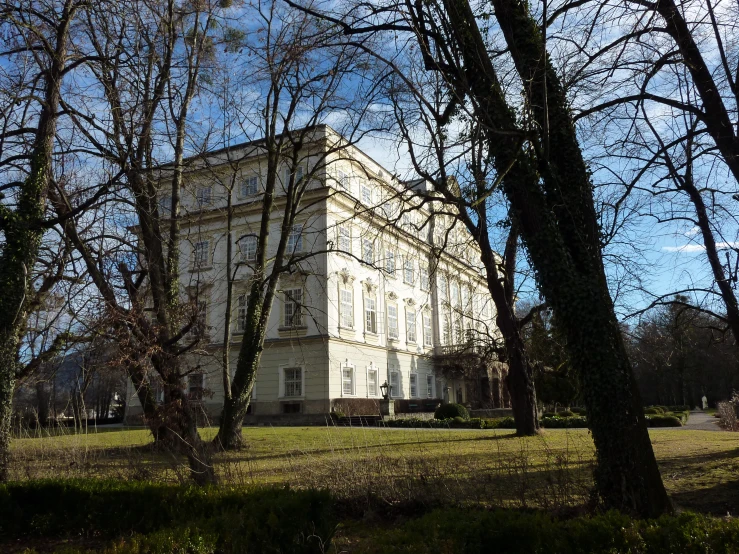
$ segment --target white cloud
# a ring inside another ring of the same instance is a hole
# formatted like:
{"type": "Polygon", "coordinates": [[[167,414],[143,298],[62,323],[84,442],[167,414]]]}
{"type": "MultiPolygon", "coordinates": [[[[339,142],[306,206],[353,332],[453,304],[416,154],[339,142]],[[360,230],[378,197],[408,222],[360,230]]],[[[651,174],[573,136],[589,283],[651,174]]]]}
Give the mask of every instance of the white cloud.
{"type": "Polygon", "coordinates": [[[696,235],[700,232],[700,228],[698,226],[694,226],[683,234],[687,237],[692,237],[696,235]]]}
{"type": "MultiPolygon", "coordinates": [[[[666,246],[662,247],[662,251],[671,252],[692,253],[705,251],[705,246],[701,244],[692,243],[678,246],[666,246]]],[[[739,248],[739,242],[720,242],[715,245],[719,251],[727,249],[739,248]]]]}

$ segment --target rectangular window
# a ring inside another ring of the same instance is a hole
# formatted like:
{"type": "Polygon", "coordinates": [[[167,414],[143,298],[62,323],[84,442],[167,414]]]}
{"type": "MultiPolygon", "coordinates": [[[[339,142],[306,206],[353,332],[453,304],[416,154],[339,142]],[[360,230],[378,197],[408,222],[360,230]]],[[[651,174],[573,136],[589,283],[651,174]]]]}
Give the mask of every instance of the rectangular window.
{"type": "Polygon", "coordinates": [[[394,251],[388,250],[385,253],[385,269],[386,273],[390,276],[395,276],[396,266],[395,260],[395,256],[394,251]]]}
{"type": "Polygon", "coordinates": [[[448,279],[443,275],[439,275],[438,280],[438,294],[440,303],[448,303],[449,298],[448,293],[448,279]]]}
{"type": "Polygon", "coordinates": [[[353,294],[351,290],[341,289],[340,292],[340,327],[353,328],[353,294]]]}
{"type": "Polygon", "coordinates": [[[388,323],[388,339],[398,339],[399,335],[398,322],[398,313],[397,306],[393,305],[387,305],[388,323]]]}
{"type": "Polygon", "coordinates": [[[410,377],[409,385],[410,391],[410,398],[418,398],[418,375],[411,372],[410,377]]]}
{"type": "Polygon", "coordinates": [[[361,200],[365,205],[370,206],[372,205],[372,198],[371,189],[365,185],[360,185],[361,195],[361,200]]]}
{"type": "Polygon", "coordinates": [[[204,300],[197,300],[197,310],[196,319],[189,331],[190,338],[200,338],[206,335],[207,327],[207,302],[204,300]]]}
{"type": "Polygon", "coordinates": [[[401,226],[406,230],[410,230],[411,224],[411,214],[406,212],[402,214],[401,221],[401,226]]]}
{"type": "Polygon", "coordinates": [[[425,346],[432,346],[433,342],[432,334],[431,315],[428,313],[423,313],[423,341],[425,346]]]}
{"type": "Polygon", "coordinates": [[[409,284],[414,284],[414,265],[413,260],[406,257],[404,261],[404,283],[409,284]]]}
{"type": "Polygon", "coordinates": [[[302,378],[302,368],[284,368],[284,397],[301,397],[303,393],[302,378]]]}
{"type": "Polygon", "coordinates": [[[236,332],[242,333],[245,331],[247,323],[247,294],[242,294],[237,297],[236,308],[236,332]]]}
{"type": "Polygon", "coordinates": [[[349,191],[349,176],[345,172],[341,170],[336,170],[336,177],[339,187],[344,190],[349,191]]]}
{"type": "Polygon", "coordinates": [[[471,309],[470,300],[470,288],[467,286],[462,286],[462,309],[466,312],[464,313],[469,313],[471,309]]]}
{"type": "Polygon", "coordinates": [[[345,396],[349,396],[354,395],[354,371],[353,367],[349,366],[342,366],[342,394],[345,396]]]}
{"type": "Polygon", "coordinates": [[[406,341],[414,343],[416,342],[416,312],[413,310],[406,310],[406,341]]]}
{"type": "Polygon", "coordinates": [[[257,236],[250,235],[242,238],[239,242],[240,249],[242,257],[242,261],[251,262],[256,261],[257,241],[257,236]]]}
{"type": "Polygon", "coordinates": [[[465,335],[461,316],[455,318],[454,323],[454,338],[455,344],[463,344],[465,341],[465,335]]]}
{"type": "Polygon", "coordinates": [[[351,229],[347,226],[340,226],[338,230],[338,248],[340,252],[348,253],[351,254],[351,229]]]}
{"type": "Polygon", "coordinates": [[[301,252],[303,248],[302,239],[302,234],[303,228],[302,224],[296,224],[292,225],[290,233],[288,236],[287,247],[287,251],[289,255],[295,252],[301,252]]]}
{"type": "Polygon", "coordinates": [[[362,239],[362,261],[368,264],[374,264],[374,244],[368,239],[362,239]]]}
{"type": "Polygon", "coordinates": [[[451,322],[449,316],[444,316],[443,331],[443,338],[442,343],[447,346],[451,344],[452,331],[451,326],[451,322]]]}
{"type": "Polygon", "coordinates": [[[375,298],[365,297],[365,331],[367,332],[377,334],[377,321],[376,302],[375,298]]]}
{"type": "Polygon", "coordinates": [[[188,397],[190,400],[201,401],[203,398],[204,393],[204,389],[205,375],[202,373],[195,373],[188,375],[188,397]]]}
{"type": "Polygon", "coordinates": [[[284,326],[288,327],[301,326],[303,322],[302,317],[302,305],[303,289],[292,289],[284,291],[284,326]]]}
{"type": "Polygon", "coordinates": [[[368,369],[368,397],[376,397],[378,394],[378,371],[375,369],[368,369]]]}
{"type": "Polygon", "coordinates": [[[199,207],[210,205],[212,201],[212,186],[208,186],[204,187],[199,187],[196,191],[196,202],[199,207]]]}
{"type": "Polygon", "coordinates": [[[394,397],[401,397],[402,395],[401,387],[400,382],[400,375],[399,371],[395,370],[390,370],[390,391],[389,396],[394,397]]]}
{"type": "Polygon", "coordinates": [[[427,375],[426,378],[427,397],[429,398],[433,398],[434,380],[434,379],[433,375],[427,375]]]}
{"type": "Polygon", "coordinates": [[[195,267],[204,267],[209,265],[210,257],[209,244],[209,240],[201,241],[195,243],[194,248],[193,259],[193,263],[195,267]]]}
{"type": "Polygon", "coordinates": [[[451,282],[451,302],[453,307],[459,307],[460,303],[460,285],[456,282],[451,282]]]}
{"type": "Polygon", "coordinates": [[[429,270],[425,267],[420,267],[420,282],[421,290],[425,291],[429,291],[429,270]]]}
{"type": "Polygon", "coordinates": [[[302,180],[304,176],[304,172],[303,167],[299,165],[299,166],[296,167],[295,172],[295,179],[296,183],[298,183],[302,180]]]}
{"type": "Polygon", "coordinates": [[[255,175],[246,177],[241,183],[240,188],[240,196],[245,197],[257,194],[259,187],[259,177],[255,175]]]}
{"type": "Polygon", "coordinates": [[[168,217],[171,215],[172,201],[172,196],[164,196],[159,201],[159,213],[160,217],[168,217]]]}
{"type": "Polygon", "coordinates": [[[482,309],[481,311],[483,318],[489,318],[490,314],[490,309],[489,305],[490,301],[490,298],[483,295],[481,298],[482,304],[482,309]]]}

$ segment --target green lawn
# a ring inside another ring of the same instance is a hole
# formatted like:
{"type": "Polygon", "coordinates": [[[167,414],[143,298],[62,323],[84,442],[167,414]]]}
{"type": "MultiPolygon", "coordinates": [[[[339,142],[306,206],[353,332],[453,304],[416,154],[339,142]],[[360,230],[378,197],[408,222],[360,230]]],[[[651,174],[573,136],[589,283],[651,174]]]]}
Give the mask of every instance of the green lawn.
{"type": "MultiPolygon", "coordinates": [[[[579,504],[587,500],[594,448],[587,430],[551,430],[539,437],[519,439],[509,431],[466,431],[411,429],[362,429],[315,427],[282,427],[244,429],[248,449],[217,455],[215,461],[221,482],[239,484],[285,483],[297,488],[313,486],[330,488],[338,497],[352,502],[415,503],[434,505],[453,499],[459,503],[521,507],[539,506],[553,508],[579,504]]],[[[150,435],[142,428],[22,438],[13,441],[13,479],[52,477],[105,477],[148,480],[187,481],[187,472],[180,459],[149,449],[150,435]]],[[[695,510],[720,514],[739,512],[739,442],[735,433],[653,429],[650,433],[666,486],[678,505],[695,510]]],[[[203,438],[212,438],[216,429],[203,429],[203,438]]]]}

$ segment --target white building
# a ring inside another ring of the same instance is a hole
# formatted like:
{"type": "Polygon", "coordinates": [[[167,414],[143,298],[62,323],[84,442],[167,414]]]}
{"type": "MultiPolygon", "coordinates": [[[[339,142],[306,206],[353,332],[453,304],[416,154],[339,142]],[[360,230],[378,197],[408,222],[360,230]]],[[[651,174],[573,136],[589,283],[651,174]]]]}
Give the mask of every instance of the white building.
{"type": "MultiPolygon", "coordinates": [[[[325,415],[339,405],[342,411],[362,410],[381,397],[380,385],[387,381],[400,409],[431,411],[441,400],[471,402],[480,389],[461,378],[460,372],[442,370],[474,341],[479,344],[494,333],[494,312],[475,245],[461,225],[453,225],[453,218],[436,212],[436,203],[421,203],[407,192],[411,189],[428,193],[425,182],[401,183],[356,147],[336,148],[344,140],[328,126],[315,127],[311,143],[302,150],[296,176],[310,181],[287,246],[302,260],[293,272],[281,276],[249,412],[256,417],[295,413],[325,415]]],[[[238,264],[233,294],[231,368],[235,368],[244,324],[246,289],[261,219],[261,187],[266,176],[263,145],[258,141],[211,154],[207,164],[201,164],[186,174],[182,197],[188,215],[183,221],[181,281],[189,294],[197,292],[204,319],[205,336],[188,381],[192,397],[202,397],[205,408],[213,417],[220,411],[222,395],[222,362],[226,290],[226,220],[224,206],[232,187],[234,259],[238,264]]],[[[284,205],[278,197],[270,222],[270,248],[276,248],[284,205]]],[[[492,374],[487,385],[489,405],[503,405],[502,383],[492,374]]],[[[130,394],[129,417],[141,412],[136,395],[130,394]]]]}

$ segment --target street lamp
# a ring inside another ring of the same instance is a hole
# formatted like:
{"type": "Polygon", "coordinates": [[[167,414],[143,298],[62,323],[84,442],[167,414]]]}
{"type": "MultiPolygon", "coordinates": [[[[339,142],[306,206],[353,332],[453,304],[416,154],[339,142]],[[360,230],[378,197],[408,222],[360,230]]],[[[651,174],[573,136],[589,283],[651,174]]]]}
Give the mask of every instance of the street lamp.
{"type": "Polygon", "coordinates": [[[387,381],[385,381],[380,387],[381,392],[383,397],[383,399],[387,400],[388,398],[388,389],[390,388],[387,381]]]}

